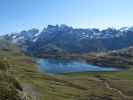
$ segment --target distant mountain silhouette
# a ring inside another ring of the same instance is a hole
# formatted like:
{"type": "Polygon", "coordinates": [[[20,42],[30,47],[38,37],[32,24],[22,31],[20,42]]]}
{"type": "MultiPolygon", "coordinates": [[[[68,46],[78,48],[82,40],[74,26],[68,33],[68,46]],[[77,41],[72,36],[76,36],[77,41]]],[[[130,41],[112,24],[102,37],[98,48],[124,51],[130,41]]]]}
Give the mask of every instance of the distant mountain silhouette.
{"type": "Polygon", "coordinates": [[[20,46],[26,53],[30,54],[34,54],[39,55],[43,53],[52,53],[63,52],[78,53],[95,52],[99,52],[103,51],[114,50],[128,47],[133,45],[133,27],[124,27],[120,29],[109,28],[102,30],[101,30],[94,28],[91,29],[89,28],[84,29],[80,28],[75,28],[65,25],[58,25],[54,26],[52,25],[48,25],[46,29],[45,27],[42,31],[40,31],[37,29],[32,29],[27,31],[23,31],[19,33],[14,33],[5,35],[4,37],[9,40],[10,40],[20,46]]]}

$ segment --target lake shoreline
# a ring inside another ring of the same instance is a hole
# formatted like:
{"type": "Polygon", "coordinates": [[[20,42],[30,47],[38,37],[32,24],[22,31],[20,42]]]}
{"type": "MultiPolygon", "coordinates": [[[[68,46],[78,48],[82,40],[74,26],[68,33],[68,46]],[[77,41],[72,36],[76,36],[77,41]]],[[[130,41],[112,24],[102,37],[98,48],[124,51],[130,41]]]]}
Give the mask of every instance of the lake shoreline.
{"type": "Polygon", "coordinates": [[[95,65],[86,63],[86,62],[78,60],[72,60],[68,59],[70,60],[66,59],[68,60],[61,59],[57,58],[59,59],[54,58],[40,59],[36,58],[38,69],[42,72],[48,73],[61,74],[68,73],[83,72],[115,72],[122,71],[123,69],[111,67],[101,66],[103,67],[95,65]]]}
{"type": "Polygon", "coordinates": [[[105,66],[109,68],[112,67],[110,68],[114,67],[112,68],[118,68],[126,70],[130,68],[130,67],[133,63],[127,60],[125,60],[118,56],[114,55],[110,55],[110,52],[104,53],[100,52],[102,53],[91,52],[93,53],[78,54],[80,53],[65,53],[61,54],[63,53],[57,54],[43,54],[45,55],[38,57],[41,58],[45,58],[43,59],[49,58],[60,59],[75,60],[86,62],[86,63],[102,67],[105,66]]]}

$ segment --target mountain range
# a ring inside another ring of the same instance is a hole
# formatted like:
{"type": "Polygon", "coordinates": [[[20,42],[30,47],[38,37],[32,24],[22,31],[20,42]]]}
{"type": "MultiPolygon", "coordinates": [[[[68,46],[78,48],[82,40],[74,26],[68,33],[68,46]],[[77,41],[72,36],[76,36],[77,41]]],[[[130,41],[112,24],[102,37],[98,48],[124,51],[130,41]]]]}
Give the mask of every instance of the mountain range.
{"type": "Polygon", "coordinates": [[[26,31],[22,31],[19,33],[13,33],[5,35],[4,37],[9,40],[21,47],[23,51],[30,55],[40,55],[44,53],[49,53],[53,54],[60,53],[69,53],[79,53],[98,52],[103,52],[111,50],[115,50],[128,47],[133,45],[133,38],[132,40],[133,34],[133,27],[125,27],[118,29],[113,28],[109,28],[102,30],[100,30],[96,28],[88,28],[84,29],[80,28],[75,28],[65,25],[48,25],[46,29],[45,27],[42,31],[40,31],[37,29],[31,29],[26,31]]]}

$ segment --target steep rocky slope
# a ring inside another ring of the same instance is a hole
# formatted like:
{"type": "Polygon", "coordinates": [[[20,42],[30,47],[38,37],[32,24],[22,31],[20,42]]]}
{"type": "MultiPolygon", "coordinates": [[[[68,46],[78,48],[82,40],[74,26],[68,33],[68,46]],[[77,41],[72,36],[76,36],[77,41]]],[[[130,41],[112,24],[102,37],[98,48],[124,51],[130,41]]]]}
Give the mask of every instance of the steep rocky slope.
{"type": "Polygon", "coordinates": [[[54,54],[62,52],[77,53],[98,52],[100,52],[118,49],[125,48],[133,45],[133,38],[132,40],[133,34],[133,27],[117,29],[111,28],[100,30],[95,28],[91,29],[87,28],[86,29],[76,28],[70,27],[66,25],[58,25],[54,26],[52,25],[48,25],[48,27],[43,29],[44,30],[40,31],[37,29],[33,29],[26,31],[22,31],[19,33],[14,33],[5,35],[5,38],[12,41],[22,48],[23,51],[30,55],[40,55],[44,53],[54,53],[54,54]]]}

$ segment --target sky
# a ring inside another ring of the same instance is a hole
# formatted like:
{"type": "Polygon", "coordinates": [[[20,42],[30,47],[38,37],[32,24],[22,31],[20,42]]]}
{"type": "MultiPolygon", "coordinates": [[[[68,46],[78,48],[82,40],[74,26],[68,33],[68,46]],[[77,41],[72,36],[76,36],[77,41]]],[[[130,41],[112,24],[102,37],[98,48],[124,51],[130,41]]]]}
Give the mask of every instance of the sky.
{"type": "Polygon", "coordinates": [[[49,24],[53,25],[60,24],[64,24],[75,27],[76,28],[97,28],[104,29],[108,27],[121,28],[119,27],[129,26],[133,26],[133,0],[0,0],[0,34],[4,34],[12,32],[16,32],[33,28],[36,28],[41,29],[49,24]]]}

